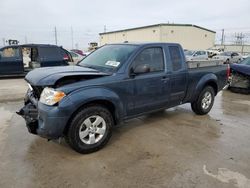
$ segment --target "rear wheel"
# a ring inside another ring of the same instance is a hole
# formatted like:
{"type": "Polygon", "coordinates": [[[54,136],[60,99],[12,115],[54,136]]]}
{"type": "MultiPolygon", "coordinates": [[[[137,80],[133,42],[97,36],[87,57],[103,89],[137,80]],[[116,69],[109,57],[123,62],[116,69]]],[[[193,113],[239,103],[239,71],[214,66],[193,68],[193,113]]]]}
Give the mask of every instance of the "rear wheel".
{"type": "Polygon", "coordinates": [[[204,88],[199,95],[196,101],[192,103],[191,104],[192,109],[196,114],[200,115],[204,115],[208,113],[211,110],[212,106],[213,106],[215,93],[213,88],[210,86],[208,86],[204,88]]]}
{"type": "Polygon", "coordinates": [[[89,153],[94,152],[100,149],[106,145],[110,138],[112,133],[113,120],[112,116],[108,110],[104,107],[96,105],[90,105],[92,106],[87,106],[82,110],[78,112],[71,122],[65,138],[68,144],[76,151],[80,153],[89,153]]]}

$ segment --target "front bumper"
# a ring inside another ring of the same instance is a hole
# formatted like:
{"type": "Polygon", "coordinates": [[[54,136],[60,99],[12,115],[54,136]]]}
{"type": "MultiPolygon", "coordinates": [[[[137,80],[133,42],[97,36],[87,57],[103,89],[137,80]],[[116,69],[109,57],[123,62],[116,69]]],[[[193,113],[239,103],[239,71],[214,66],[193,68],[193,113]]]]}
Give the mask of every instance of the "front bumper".
{"type": "Polygon", "coordinates": [[[56,139],[62,136],[63,136],[63,132],[67,124],[69,118],[68,111],[65,111],[64,108],[60,108],[59,106],[48,106],[41,103],[34,97],[33,92],[34,91],[28,90],[27,94],[26,94],[24,102],[25,106],[18,112],[16,113],[20,115],[25,119],[27,128],[30,133],[35,134],[48,139],[56,139]]]}

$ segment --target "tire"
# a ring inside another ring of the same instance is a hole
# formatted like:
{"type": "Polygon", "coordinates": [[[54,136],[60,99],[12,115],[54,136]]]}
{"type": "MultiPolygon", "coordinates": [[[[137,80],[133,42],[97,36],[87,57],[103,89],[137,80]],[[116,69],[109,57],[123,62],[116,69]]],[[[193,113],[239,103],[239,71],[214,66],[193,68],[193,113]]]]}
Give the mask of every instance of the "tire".
{"type": "Polygon", "coordinates": [[[206,86],[201,92],[198,97],[195,101],[191,103],[191,107],[194,113],[196,113],[198,115],[204,115],[208,113],[211,109],[213,105],[214,101],[215,92],[213,88],[210,86],[206,86]]]}
{"type": "Polygon", "coordinates": [[[111,113],[105,107],[98,105],[91,105],[84,108],[77,113],[70,123],[68,130],[64,138],[71,148],[80,153],[83,154],[91,153],[99,150],[105,146],[108,142],[112,134],[112,129],[114,122],[111,113]]]}

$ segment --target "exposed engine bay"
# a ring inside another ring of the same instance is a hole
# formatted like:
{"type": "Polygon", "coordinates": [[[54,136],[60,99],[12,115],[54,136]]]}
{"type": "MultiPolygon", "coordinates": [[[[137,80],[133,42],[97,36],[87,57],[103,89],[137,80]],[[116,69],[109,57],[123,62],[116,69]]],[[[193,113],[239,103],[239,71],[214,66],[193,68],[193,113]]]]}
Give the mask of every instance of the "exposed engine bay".
{"type": "Polygon", "coordinates": [[[250,76],[248,75],[246,75],[242,73],[240,73],[236,71],[232,70],[230,82],[230,86],[229,87],[230,91],[238,93],[249,94],[250,94],[250,76]]]}

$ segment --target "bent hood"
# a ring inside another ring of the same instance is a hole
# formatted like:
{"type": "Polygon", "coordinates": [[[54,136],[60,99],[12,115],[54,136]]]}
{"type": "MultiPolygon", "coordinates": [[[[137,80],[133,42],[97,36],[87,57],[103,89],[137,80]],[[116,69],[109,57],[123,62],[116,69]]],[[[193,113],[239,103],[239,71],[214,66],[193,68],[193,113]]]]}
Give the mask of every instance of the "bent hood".
{"type": "Polygon", "coordinates": [[[105,76],[109,75],[109,74],[102,72],[97,71],[97,70],[79,66],[60,66],[56,67],[52,67],[38,68],[33,70],[26,75],[25,80],[32,85],[37,86],[50,86],[55,84],[57,80],[58,80],[64,77],[73,76],[99,76],[105,76]]]}
{"type": "Polygon", "coordinates": [[[250,76],[250,66],[249,65],[237,64],[231,64],[230,67],[231,69],[237,72],[250,76]]]}

